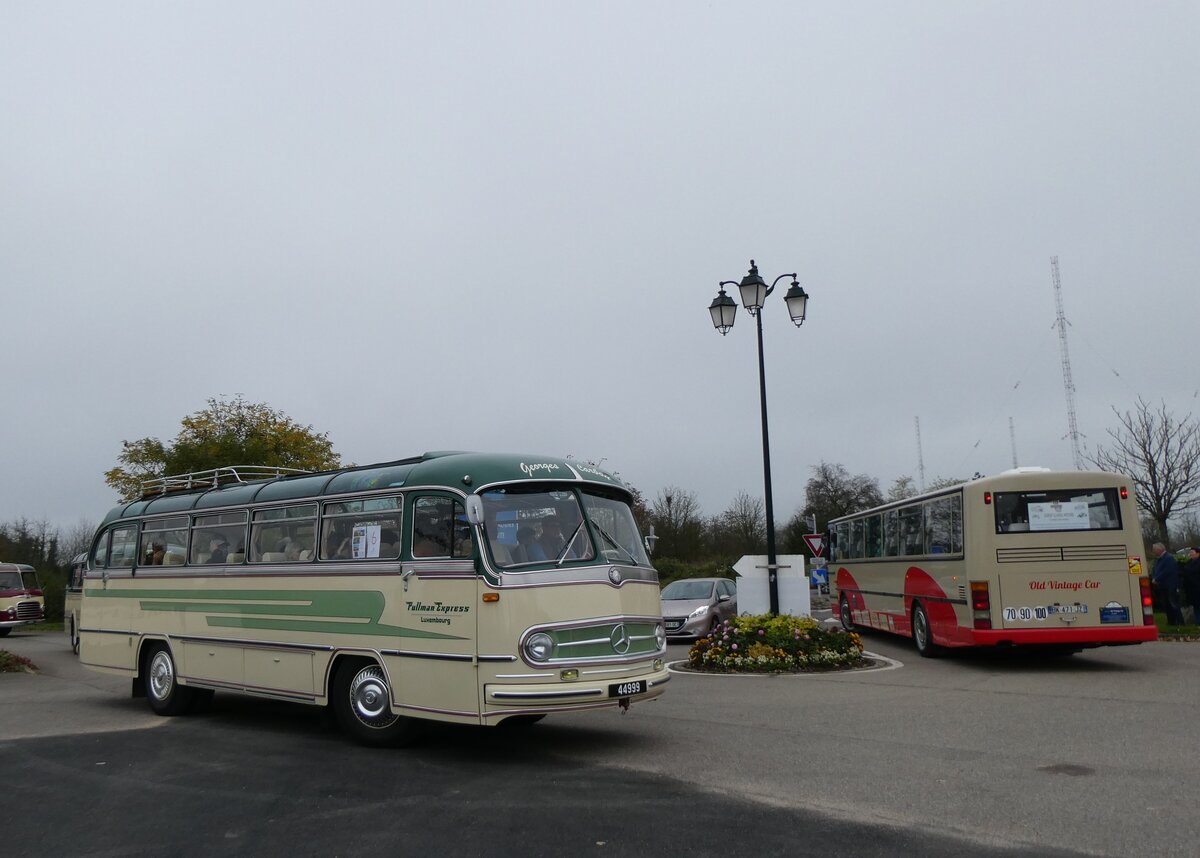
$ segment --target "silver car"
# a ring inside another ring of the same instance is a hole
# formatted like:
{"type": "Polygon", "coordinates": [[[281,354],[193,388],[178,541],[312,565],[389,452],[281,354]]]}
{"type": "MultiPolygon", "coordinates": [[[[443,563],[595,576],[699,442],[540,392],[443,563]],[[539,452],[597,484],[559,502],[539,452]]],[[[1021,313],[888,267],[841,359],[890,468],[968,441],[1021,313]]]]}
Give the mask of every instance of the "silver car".
{"type": "Polygon", "coordinates": [[[723,578],[694,578],[674,581],[663,589],[661,595],[664,623],[668,639],[699,638],[707,634],[727,619],[737,615],[736,582],[723,578]]]}

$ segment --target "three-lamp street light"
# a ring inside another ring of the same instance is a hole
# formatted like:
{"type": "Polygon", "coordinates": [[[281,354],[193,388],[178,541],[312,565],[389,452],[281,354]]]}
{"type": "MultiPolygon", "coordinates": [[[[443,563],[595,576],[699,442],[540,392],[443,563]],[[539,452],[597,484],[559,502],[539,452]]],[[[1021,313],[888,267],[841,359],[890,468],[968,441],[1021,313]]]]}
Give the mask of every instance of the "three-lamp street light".
{"type": "Polygon", "coordinates": [[[798,282],[796,273],[782,274],[768,286],[759,273],[755,263],[752,259],[749,272],[740,282],[722,281],[719,285],[719,292],[709,308],[714,327],[724,336],[734,325],[737,305],[723,287],[736,285],[739,289],[743,306],[756,320],[757,326],[765,495],[765,509],[767,532],[767,566],[771,615],[780,613],[777,573],[778,567],[776,550],[771,478],[768,425],[761,309],[780,281],[790,276],[792,282],[784,298],[792,322],[799,328],[805,320],[808,296],[798,282]]]}

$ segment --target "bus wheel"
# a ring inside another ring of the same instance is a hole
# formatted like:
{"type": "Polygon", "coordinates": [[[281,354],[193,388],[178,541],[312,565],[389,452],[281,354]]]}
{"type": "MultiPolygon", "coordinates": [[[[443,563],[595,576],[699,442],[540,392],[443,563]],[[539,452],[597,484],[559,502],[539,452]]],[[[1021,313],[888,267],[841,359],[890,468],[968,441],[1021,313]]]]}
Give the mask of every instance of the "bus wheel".
{"type": "Polygon", "coordinates": [[[70,621],[70,637],[71,647],[74,654],[78,655],[80,650],[80,640],[73,616],[70,621]]]}
{"type": "Polygon", "coordinates": [[[930,658],[938,655],[938,646],[933,642],[930,624],[926,611],[920,603],[916,602],[913,607],[912,618],[912,634],[918,653],[923,657],[930,658]]]}
{"type": "Polygon", "coordinates": [[[160,642],[149,645],[144,659],[142,672],[147,699],[153,711],[157,714],[166,716],[183,714],[189,709],[194,699],[193,689],[179,685],[172,656],[168,647],[160,642]]]}
{"type": "Polygon", "coordinates": [[[844,593],[840,601],[840,607],[839,611],[840,617],[840,622],[843,629],[848,632],[853,632],[855,629],[848,598],[844,593]]]}
{"type": "Polygon", "coordinates": [[[418,731],[414,720],[393,714],[390,707],[391,691],[386,675],[380,666],[373,661],[351,660],[340,665],[335,676],[333,686],[333,702],[338,722],[344,730],[360,743],[372,746],[404,744],[412,740],[418,731]]]}

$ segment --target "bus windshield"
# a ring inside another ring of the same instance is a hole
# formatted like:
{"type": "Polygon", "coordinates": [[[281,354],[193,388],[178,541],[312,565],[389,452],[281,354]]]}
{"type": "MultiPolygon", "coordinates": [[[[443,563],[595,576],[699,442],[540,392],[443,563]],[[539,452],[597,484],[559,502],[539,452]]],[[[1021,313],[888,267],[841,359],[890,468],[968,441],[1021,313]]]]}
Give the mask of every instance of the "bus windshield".
{"type": "Polygon", "coordinates": [[[609,562],[649,565],[629,506],[625,501],[588,491],[579,494],[573,490],[515,487],[483,492],[487,540],[491,555],[500,566],[509,568],[526,564],[562,564],[577,561],[593,561],[599,556],[609,562]],[[584,523],[585,512],[591,528],[584,523]]]}
{"type": "Polygon", "coordinates": [[[18,590],[23,589],[23,584],[21,576],[19,572],[15,571],[0,571],[0,591],[9,590],[18,590]]]}
{"type": "Polygon", "coordinates": [[[1082,530],[1121,530],[1122,524],[1117,488],[1074,490],[1045,490],[1014,492],[997,492],[995,498],[995,519],[996,533],[1082,530]]]}

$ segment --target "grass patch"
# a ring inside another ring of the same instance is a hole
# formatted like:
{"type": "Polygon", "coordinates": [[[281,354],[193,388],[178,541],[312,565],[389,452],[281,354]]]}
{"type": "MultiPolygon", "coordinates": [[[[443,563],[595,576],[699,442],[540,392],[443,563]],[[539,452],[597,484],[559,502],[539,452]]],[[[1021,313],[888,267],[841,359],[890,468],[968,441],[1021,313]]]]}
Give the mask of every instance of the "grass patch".
{"type": "Polygon", "coordinates": [[[1155,612],[1154,616],[1160,639],[1181,641],[1200,641],[1200,625],[1195,624],[1185,625],[1169,625],[1165,613],[1161,612],[1155,612]]]}

